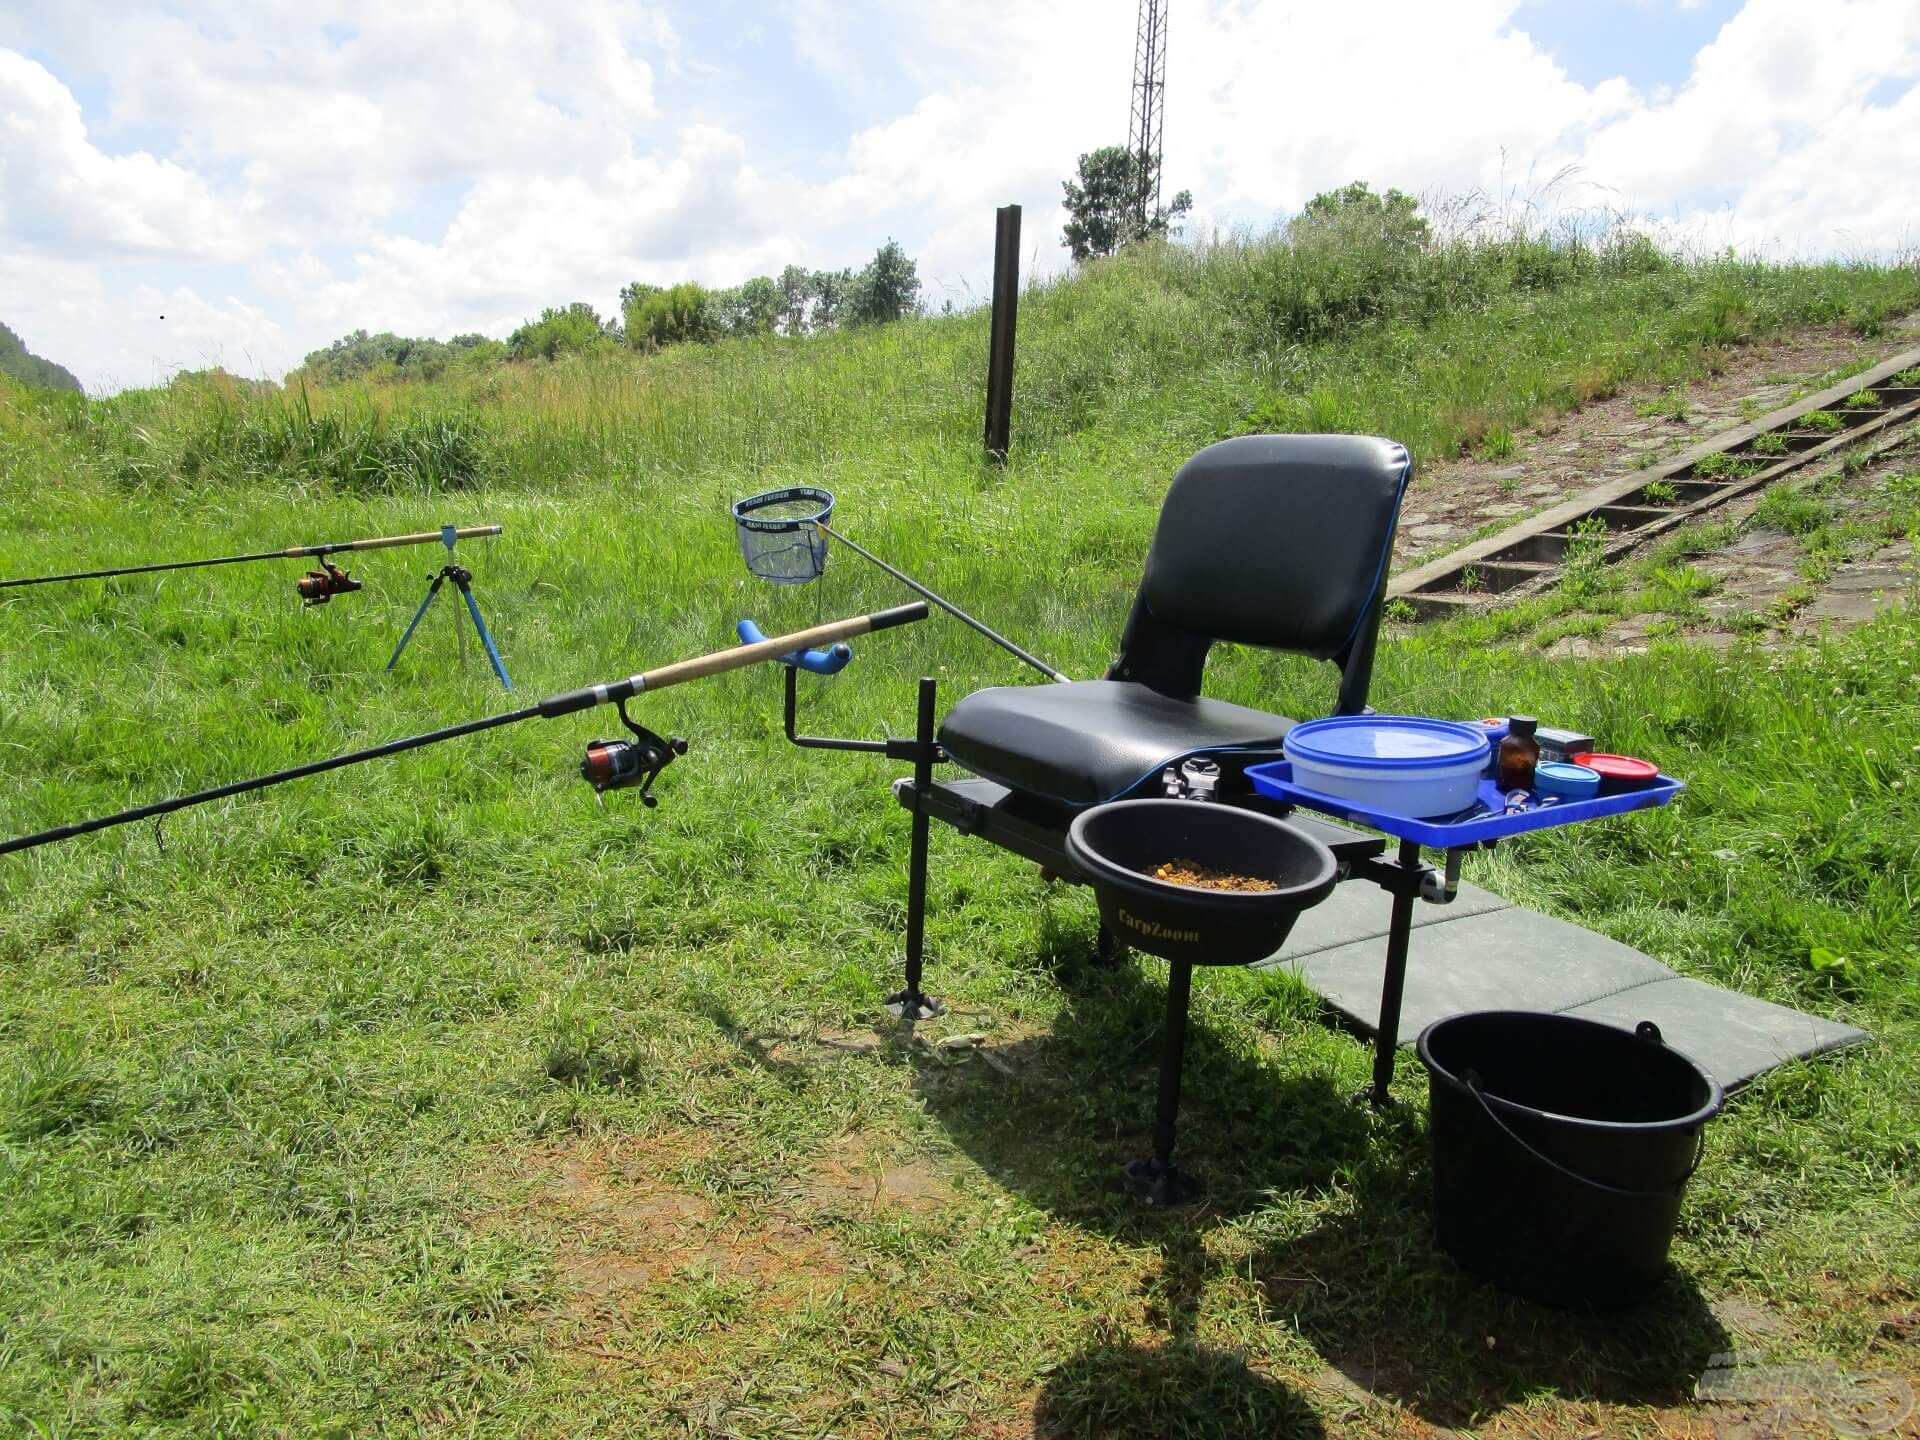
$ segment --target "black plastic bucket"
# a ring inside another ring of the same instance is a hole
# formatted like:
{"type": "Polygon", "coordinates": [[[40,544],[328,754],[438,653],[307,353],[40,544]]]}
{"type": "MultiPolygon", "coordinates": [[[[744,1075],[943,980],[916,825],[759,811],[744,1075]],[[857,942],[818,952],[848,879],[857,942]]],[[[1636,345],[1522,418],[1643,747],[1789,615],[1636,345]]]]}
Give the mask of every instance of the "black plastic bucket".
{"type": "Polygon", "coordinates": [[[1687,1057],[1667,1047],[1650,1021],[1631,1032],[1586,1019],[1544,1013],[1495,1011],[1452,1016],[1427,1026],[1416,1044],[1430,1081],[1435,1222],[1440,1245],[1462,1264],[1506,1290],[1555,1306],[1614,1309],[1646,1298],[1664,1272],[1686,1182],[1698,1166],[1706,1124],[1725,1102],[1722,1087],[1687,1057]]]}

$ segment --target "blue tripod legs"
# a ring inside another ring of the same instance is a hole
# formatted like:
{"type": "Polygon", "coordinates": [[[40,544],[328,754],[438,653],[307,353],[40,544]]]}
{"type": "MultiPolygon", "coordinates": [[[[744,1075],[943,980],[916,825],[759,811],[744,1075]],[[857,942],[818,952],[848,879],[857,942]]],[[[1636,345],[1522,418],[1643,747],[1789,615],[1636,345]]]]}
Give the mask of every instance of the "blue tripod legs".
{"type": "Polygon", "coordinates": [[[457,581],[473,624],[487,654],[493,669],[506,691],[511,692],[514,688],[505,668],[504,664],[472,593],[470,584],[457,581]]]}
{"type": "Polygon", "coordinates": [[[412,638],[421,620],[447,577],[444,570],[432,578],[428,591],[406,627],[385,668],[390,672],[395,668],[401,655],[412,638]]]}
{"type": "Polygon", "coordinates": [[[511,693],[513,686],[494,641],[483,619],[471,589],[471,572],[456,564],[449,564],[433,577],[427,593],[405,630],[386,666],[387,671],[393,670],[442,585],[450,579],[461,593],[473,625],[480,638],[495,674],[505,689],[511,693]]]}

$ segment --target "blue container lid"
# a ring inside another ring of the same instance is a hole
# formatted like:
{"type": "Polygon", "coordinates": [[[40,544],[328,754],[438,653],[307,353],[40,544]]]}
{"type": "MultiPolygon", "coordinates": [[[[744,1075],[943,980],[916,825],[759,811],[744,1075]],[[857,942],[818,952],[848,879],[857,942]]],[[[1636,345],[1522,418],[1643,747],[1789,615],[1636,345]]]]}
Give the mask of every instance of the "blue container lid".
{"type": "Polygon", "coordinates": [[[1600,773],[1588,767],[1566,762],[1544,761],[1535,766],[1536,789],[1563,794],[1590,794],[1597,790],[1601,781],[1600,773]]]}
{"type": "Polygon", "coordinates": [[[1284,736],[1283,747],[1289,759],[1386,772],[1451,768],[1474,762],[1484,763],[1490,754],[1489,741],[1479,726],[1419,717],[1391,716],[1348,716],[1309,721],[1296,726],[1284,736]]]}

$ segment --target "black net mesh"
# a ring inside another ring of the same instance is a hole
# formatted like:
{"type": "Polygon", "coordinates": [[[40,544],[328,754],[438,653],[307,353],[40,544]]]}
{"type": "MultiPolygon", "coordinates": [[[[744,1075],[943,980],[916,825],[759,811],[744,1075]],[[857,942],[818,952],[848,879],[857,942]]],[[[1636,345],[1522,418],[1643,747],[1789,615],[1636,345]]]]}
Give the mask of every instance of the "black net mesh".
{"type": "Polygon", "coordinates": [[[834,498],[830,492],[812,487],[790,487],[741,500],[732,507],[741,551],[749,571],[759,578],[777,583],[796,584],[818,579],[825,571],[828,539],[813,522],[831,520],[834,498]]]}

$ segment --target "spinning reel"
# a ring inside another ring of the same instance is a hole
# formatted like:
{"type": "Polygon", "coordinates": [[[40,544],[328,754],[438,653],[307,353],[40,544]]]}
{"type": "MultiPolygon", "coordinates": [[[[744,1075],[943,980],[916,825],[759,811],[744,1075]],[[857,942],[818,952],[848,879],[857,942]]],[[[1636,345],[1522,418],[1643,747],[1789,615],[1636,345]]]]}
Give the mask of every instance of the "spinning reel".
{"type": "Polygon", "coordinates": [[[309,571],[305,577],[296,582],[296,589],[306,607],[325,605],[333,596],[362,590],[362,583],[352,579],[349,574],[330,562],[321,560],[322,569],[309,571]]]}
{"type": "Polygon", "coordinates": [[[610,790],[640,786],[642,803],[651,808],[659,801],[651,792],[651,786],[668,764],[688,751],[688,742],[680,737],[664,738],[631,720],[624,699],[617,703],[620,719],[635,739],[595,739],[589,743],[580,766],[582,775],[599,795],[610,790]]]}

